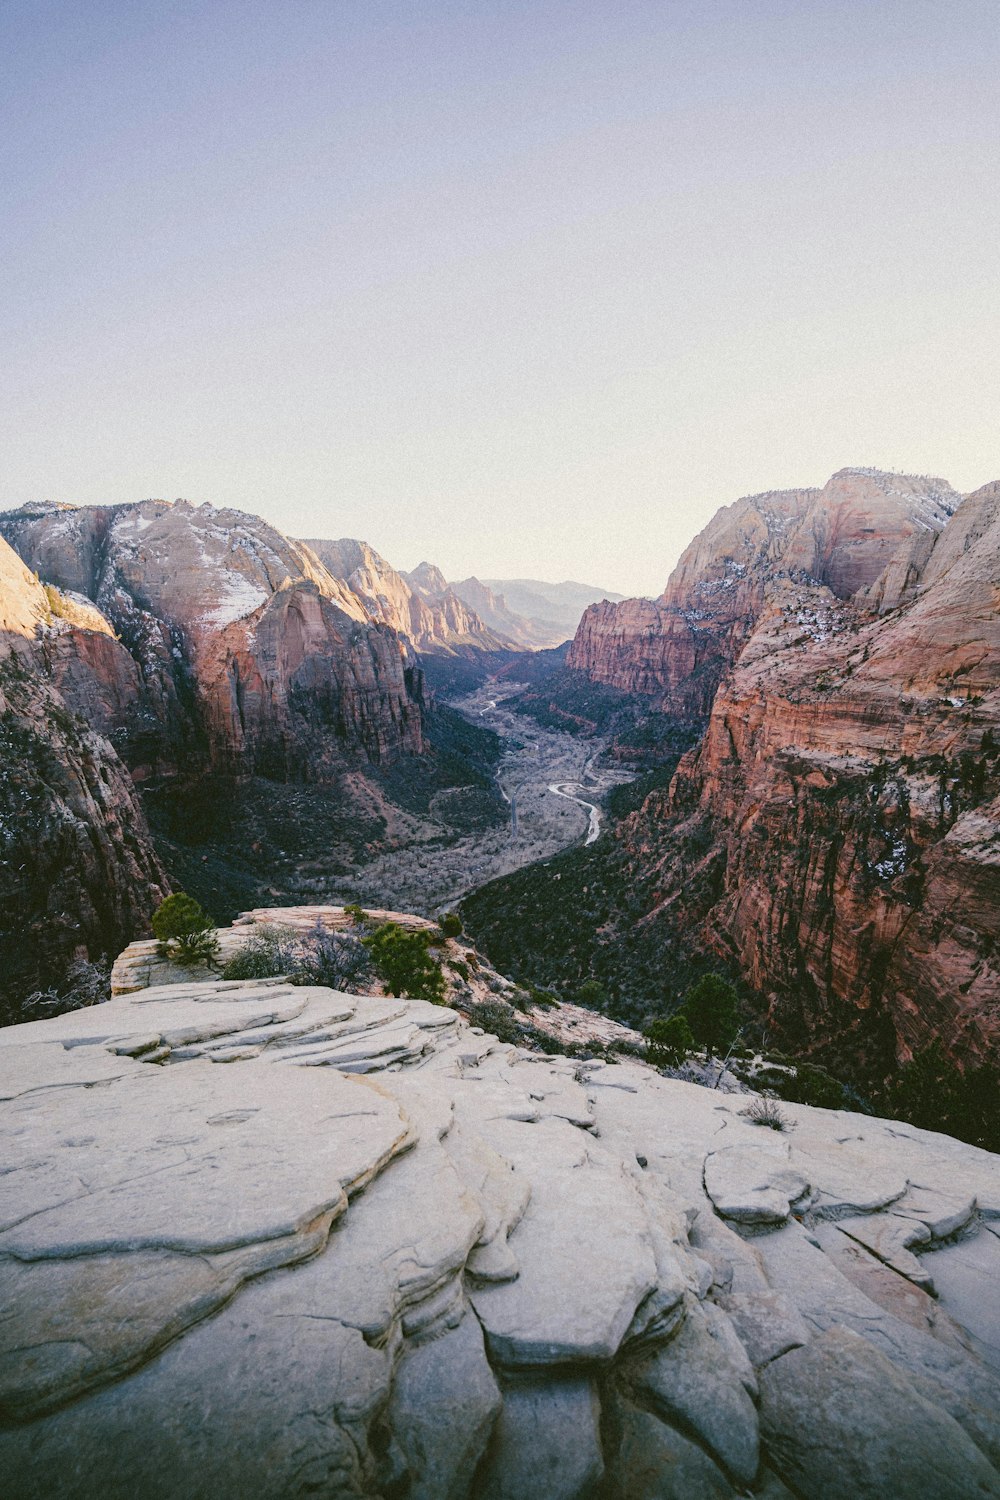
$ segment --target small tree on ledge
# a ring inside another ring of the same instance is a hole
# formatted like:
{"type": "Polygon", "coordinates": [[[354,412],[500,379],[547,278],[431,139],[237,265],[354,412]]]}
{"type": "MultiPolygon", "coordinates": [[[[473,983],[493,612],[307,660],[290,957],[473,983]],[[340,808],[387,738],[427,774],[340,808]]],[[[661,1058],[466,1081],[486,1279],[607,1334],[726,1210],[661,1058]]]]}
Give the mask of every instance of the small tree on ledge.
{"type": "Polygon", "coordinates": [[[695,1047],[695,1039],[687,1020],[683,1015],[676,1015],[667,1019],[662,1018],[654,1021],[647,1027],[644,1033],[647,1043],[647,1058],[652,1065],[658,1067],[678,1067],[695,1047]]]}
{"type": "Polygon", "coordinates": [[[386,922],[361,941],[369,952],[376,970],[391,995],[421,999],[443,1005],[445,994],[445,980],[441,965],[429,951],[435,935],[427,930],[408,931],[396,922],[386,922]]]}
{"type": "Polygon", "coordinates": [[[215,964],[219,951],[214,921],[194,898],[183,892],[175,892],[162,902],[152,917],[153,933],[159,941],[159,954],[184,965],[215,964]]]}
{"type": "Polygon", "coordinates": [[[738,1031],[738,998],[734,986],[716,974],[707,974],[702,976],[688,992],[682,1007],[696,1042],[705,1047],[708,1056],[724,1051],[733,1043],[738,1031]]]}

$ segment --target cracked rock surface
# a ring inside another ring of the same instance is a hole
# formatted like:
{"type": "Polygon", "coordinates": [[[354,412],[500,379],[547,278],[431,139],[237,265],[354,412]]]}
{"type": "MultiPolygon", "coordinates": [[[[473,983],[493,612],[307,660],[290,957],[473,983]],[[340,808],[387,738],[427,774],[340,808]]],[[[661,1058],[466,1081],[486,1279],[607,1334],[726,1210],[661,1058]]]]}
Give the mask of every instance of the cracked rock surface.
{"type": "Polygon", "coordinates": [[[0,1457],[4,1497],[216,1499],[312,1495],[419,1500],[589,1500],[724,1497],[1000,1496],[1000,1340],[990,1315],[1000,1263],[1000,1163],[975,1148],[898,1123],[786,1104],[793,1129],[779,1137],[748,1122],[736,1098],[658,1075],[646,1067],[531,1055],[472,1030],[447,1007],[282,984],[184,980],[119,996],[105,1005],[0,1032],[0,1457]]]}

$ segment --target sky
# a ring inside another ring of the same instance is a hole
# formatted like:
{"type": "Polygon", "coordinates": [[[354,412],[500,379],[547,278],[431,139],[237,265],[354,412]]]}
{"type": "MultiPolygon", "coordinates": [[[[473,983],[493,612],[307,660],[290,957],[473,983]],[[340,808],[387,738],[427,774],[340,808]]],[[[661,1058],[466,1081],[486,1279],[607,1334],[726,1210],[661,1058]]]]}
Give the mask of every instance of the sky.
{"type": "Polygon", "coordinates": [[[458,0],[104,1],[2,0],[0,33],[0,507],[47,499],[89,504],[178,497],[253,510],[294,536],[362,536],[402,569],[429,558],[449,576],[576,578],[628,594],[660,592],[679,552],[722,503],[766,489],[823,483],[836,468],[855,464],[944,476],[964,492],[1000,476],[1000,7],[995,0],[458,0]]]}

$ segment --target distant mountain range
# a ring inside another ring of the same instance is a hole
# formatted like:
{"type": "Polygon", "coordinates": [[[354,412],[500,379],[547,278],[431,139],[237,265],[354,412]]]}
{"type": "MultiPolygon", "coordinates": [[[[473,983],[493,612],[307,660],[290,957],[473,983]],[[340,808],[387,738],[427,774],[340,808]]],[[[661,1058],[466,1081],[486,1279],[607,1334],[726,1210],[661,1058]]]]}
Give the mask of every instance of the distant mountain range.
{"type": "Polygon", "coordinates": [[[481,579],[471,577],[450,585],[451,589],[478,613],[487,624],[519,644],[536,649],[554,647],[572,638],[586,607],[603,601],[619,602],[624,596],[596,586],[569,581],[555,584],[533,579],[481,579]]]}

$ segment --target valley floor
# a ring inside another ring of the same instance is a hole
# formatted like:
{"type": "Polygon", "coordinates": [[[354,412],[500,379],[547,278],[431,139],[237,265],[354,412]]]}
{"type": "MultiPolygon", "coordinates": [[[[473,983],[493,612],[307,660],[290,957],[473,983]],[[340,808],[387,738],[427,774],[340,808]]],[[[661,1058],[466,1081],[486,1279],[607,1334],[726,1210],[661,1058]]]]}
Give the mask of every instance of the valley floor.
{"type": "Polygon", "coordinates": [[[586,740],[543,727],[505,706],[508,699],[523,691],[523,684],[493,681],[450,705],[472,722],[497,732],[506,747],[497,771],[498,786],[512,814],[508,823],[459,835],[430,825],[424,838],[375,859],[356,873],[339,879],[326,897],[331,901],[379,904],[430,916],[486,882],[552,856],[580,840],[592,842],[600,826],[599,796],[607,787],[630,778],[626,771],[594,770],[594,763],[607,743],[602,737],[586,740]]]}

